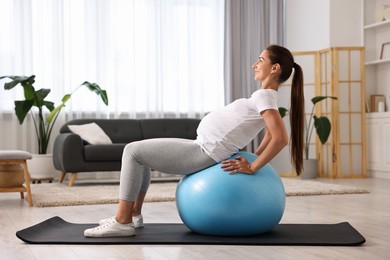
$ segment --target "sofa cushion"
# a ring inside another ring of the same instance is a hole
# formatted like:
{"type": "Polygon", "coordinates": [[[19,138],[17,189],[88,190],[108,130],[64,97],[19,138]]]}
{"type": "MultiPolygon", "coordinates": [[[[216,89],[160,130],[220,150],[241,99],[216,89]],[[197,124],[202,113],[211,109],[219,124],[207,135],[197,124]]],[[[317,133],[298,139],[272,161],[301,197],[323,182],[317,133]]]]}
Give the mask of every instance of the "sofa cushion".
{"type": "Polygon", "coordinates": [[[141,128],[138,120],[132,119],[76,119],[68,122],[60,128],[60,133],[67,133],[71,132],[68,125],[78,125],[90,123],[94,122],[102,128],[103,130],[109,137],[113,143],[129,143],[134,141],[138,141],[143,139],[141,128]]]}
{"type": "Polygon", "coordinates": [[[91,144],[112,144],[111,140],[103,130],[95,123],[88,123],[90,124],[76,125],[68,125],[69,129],[74,133],[80,136],[82,139],[91,144]]]}
{"type": "Polygon", "coordinates": [[[173,138],[196,139],[197,134],[196,130],[201,120],[197,119],[181,118],[180,119],[177,118],[173,119],[145,119],[139,120],[141,127],[144,139],[157,138],[173,138]]]}
{"type": "Polygon", "coordinates": [[[126,143],[114,143],[116,144],[104,145],[89,145],[89,144],[84,146],[84,156],[86,161],[121,161],[123,150],[126,145],[126,143]]]}

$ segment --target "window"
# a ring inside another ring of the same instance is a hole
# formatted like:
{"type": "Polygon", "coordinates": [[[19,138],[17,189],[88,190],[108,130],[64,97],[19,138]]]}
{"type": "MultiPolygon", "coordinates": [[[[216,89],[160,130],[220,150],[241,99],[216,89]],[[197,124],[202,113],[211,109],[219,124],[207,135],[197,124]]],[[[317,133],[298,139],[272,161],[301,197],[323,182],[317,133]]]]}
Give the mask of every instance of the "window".
{"type": "MultiPolygon", "coordinates": [[[[64,94],[69,93],[86,80],[97,83],[109,93],[109,112],[117,116],[124,114],[136,115],[140,113],[159,115],[167,113],[184,114],[204,113],[223,106],[224,98],[223,63],[224,29],[224,0],[105,0],[101,1],[89,0],[46,1],[40,0],[19,1],[3,0],[0,4],[0,10],[3,10],[0,20],[2,39],[0,43],[0,75],[36,75],[35,88],[51,88],[50,100],[58,104],[64,94]]],[[[66,109],[70,111],[87,111],[108,110],[102,104],[87,91],[83,93],[81,89],[79,93],[75,94],[66,109]]],[[[0,94],[0,112],[12,110],[15,95],[22,95],[22,90],[4,92],[2,80],[0,94]]]]}

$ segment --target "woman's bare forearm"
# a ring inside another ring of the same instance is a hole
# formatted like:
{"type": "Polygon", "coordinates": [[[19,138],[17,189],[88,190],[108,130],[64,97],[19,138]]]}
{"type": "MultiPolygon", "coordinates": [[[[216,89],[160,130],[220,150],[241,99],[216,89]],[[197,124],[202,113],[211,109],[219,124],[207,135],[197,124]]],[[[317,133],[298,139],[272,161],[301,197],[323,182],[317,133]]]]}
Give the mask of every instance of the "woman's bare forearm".
{"type": "Polygon", "coordinates": [[[256,172],[257,171],[273,159],[288,143],[288,139],[287,141],[286,138],[280,137],[276,138],[272,138],[264,150],[262,151],[254,162],[252,162],[250,168],[252,172],[256,172]]]}
{"type": "Polygon", "coordinates": [[[255,154],[260,155],[265,149],[268,145],[271,139],[271,137],[268,131],[266,130],[265,134],[259,146],[255,152],[255,154]]]}

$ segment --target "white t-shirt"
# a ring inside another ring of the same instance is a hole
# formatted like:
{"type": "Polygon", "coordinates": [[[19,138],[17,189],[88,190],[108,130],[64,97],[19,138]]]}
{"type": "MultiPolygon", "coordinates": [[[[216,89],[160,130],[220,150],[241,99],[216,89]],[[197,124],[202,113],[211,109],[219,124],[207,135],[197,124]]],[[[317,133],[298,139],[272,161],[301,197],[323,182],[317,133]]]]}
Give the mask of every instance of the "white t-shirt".
{"type": "Polygon", "coordinates": [[[252,94],[250,98],[245,98],[239,99],[226,106],[207,115],[201,121],[197,130],[197,138],[194,142],[200,145],[211,158],[218,162],[228,158],[250,143],[266,125],[260,113],[268,109],[278,109],[277,91],[270,89],[259,89],[252,94]]]}

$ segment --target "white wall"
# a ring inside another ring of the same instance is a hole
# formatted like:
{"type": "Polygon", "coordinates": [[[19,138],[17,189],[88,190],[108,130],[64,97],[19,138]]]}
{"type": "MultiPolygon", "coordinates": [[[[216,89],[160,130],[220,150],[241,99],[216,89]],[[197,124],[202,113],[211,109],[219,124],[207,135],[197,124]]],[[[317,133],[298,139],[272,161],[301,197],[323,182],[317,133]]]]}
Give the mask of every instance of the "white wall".
{"type": "Polygon", "coordinates": [[[293,51],[307,51],[318,50],[330,47],[341,46],[359,46],[363,45],[362,38],[362,14],[363,14],[361,1],[353,0],[286,0],[286,47],[293,51]]]}
{"type": "Polygon", "coordinates": [[[353,0],[330,0],[330,42],[330,46],[363,46],[363,13],[361,1],[353,0]]]}
{"type": "Polygon", "coordinates": [[[329,0],[286,0],[286,47],[293,51],[311,51],[325,48],[329,46],[329,36],[330,32],[329,23],[329,0]]]}

